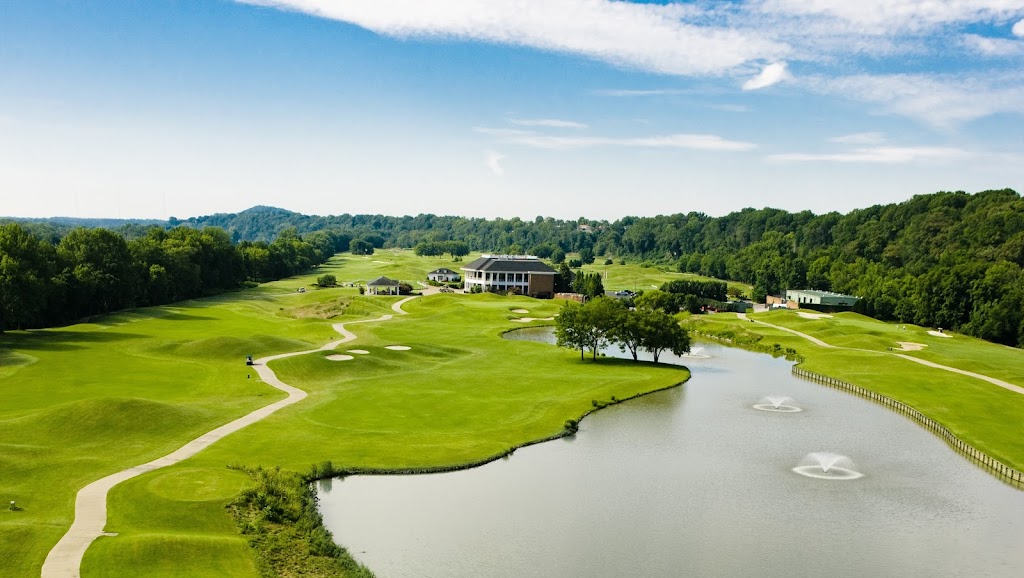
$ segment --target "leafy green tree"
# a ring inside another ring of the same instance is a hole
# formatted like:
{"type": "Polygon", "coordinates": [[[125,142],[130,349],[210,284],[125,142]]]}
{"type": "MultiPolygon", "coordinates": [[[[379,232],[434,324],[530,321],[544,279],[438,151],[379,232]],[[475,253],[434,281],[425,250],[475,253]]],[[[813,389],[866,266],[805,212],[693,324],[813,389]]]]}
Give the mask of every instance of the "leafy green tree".
{"type": "Polygon", "coordinates": [[[374,247],[372,243],[361,239],[353,239],[350,243],[350,250],[353,255],[372,255],[374,252],[374,247]]]}
{"type": "Polygon", "coordinates": [[[636,307],[640,309],[659,310],[669,314],[674,314],[678,312],[679,308],[678,304],[673,294],[657,289],[652,289],[643,292],[634,298],[634,303],[636,307]]]}
{"type": "Polygon", "coordinates": [[[463,241],[448,241],[446,244],[446,251],[452,256],[453,260],[458,261],[470,253],[470,249],[469,244],[463,241]]]}
{"type": "Polygon", "coordinates": [[[44,246],[42,242],[17,224],[0,225],[0,332],[9,327],[22,327],[36,324],[41,319],[46,300],[47,283],[46,281],[47,271],[44,246]]]}
{"type": "Polygon", "coordinates": [[[586,333],[587,345],[591,348],[593,358],[596,362],[596,352],[609,344],[615,331],[621,324],[627,310],[621,302],[615,299],[600,296],[587,301],[582,308],[583,316],[586,326],[586,333]]]}
{"type": "Polygon", "coordinates": [[[572,301],[566,301],[562,307],[556,319],[556,342],[558,346],[573,349],[578,349],[583,361],[585,349],[589,344],[589,322],[582,306],[572,301]]]}
{"type": "Polygon", "coordinates": [[[333,287],[337,285],[337,281],[336,277],[332,274],[326,274],[317,278],[317,284],[322,287],[333,287]]]}
{"type": "Polygon", "coordinates": [[[651,353],[655,363],[659,363],[660,355],[665,351],[670,351],[676,355],[682,355],[690,350],[690,338],[686,330],[681,327],[675,318],[661,311],[640,310],[640,346],[651,353]]]}
{"type": "Polygon", "coordinates": [[[585,247],[580,250],[580,259],[583,264],[591,264],[595,261],[595,256],[591,247],[585,247]]]}
{"type": "Polygon", "coordinates": [[[562,261],[559,266],[559,271],[555,278],[554,283],[555,287],[554,290],[557,293],[566,293],[572,291],[574,275],[566,263],[562,261]]]}

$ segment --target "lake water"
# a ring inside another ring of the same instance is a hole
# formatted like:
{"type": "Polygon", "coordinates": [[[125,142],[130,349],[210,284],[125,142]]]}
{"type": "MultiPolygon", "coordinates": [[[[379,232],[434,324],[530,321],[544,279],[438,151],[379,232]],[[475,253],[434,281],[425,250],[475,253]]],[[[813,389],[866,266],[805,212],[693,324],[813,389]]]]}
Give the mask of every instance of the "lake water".
{"type": "Polygon", "coordinates": [[[935,437],[902,416],[854,396],[792,377],[789,362],[737,349],[697,343],[705,358],[681,360],[692,370],[692,379],[681,387],[609,407],[583,419],[576,437],[519,449],[511,458],[461,472],[413,476],[357,476],[319,483],[320,508],[335,539],[381,577],[578,576],[1024,576],[1024,492],[1010,488],[970,464],[935,437]],[[826,451],[848,456],[863,477],[847,481],[812,479],[792,472],[809,453],[826,451]],[[789,396],[802,413],[769,413],[751,408],[772,394],[789,396]]]}

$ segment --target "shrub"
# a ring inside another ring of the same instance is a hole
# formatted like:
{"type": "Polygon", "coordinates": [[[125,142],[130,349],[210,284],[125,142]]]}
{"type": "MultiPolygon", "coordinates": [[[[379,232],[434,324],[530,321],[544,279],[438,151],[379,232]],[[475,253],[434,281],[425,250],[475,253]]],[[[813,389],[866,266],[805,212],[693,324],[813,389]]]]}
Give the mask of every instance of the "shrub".
{"type": "Polygon", "coordinates": [[[604,265],[611,265],[613,264],[613,260],[609,258],[605,260],[604,265]]]}
{"type": "Polygon", "coordinates": [[[337,280],[335,276],[331,274],[326,274],[317,278],[317,284],[322,287],[332,287],[337,286],[337,280]]]}

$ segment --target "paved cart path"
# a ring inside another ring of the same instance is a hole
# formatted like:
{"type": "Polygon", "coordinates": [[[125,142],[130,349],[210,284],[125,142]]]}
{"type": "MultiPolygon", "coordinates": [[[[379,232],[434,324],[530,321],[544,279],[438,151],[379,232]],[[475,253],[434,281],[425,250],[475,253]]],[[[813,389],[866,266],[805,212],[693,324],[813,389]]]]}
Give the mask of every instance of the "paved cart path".
{"type": "MultiPolygon", "coordinates": [[[[1017,393],[1024,394],[1024,387],[1019,386],[993,377],[948,366],[900,353],[892,353],[892,355],[923,365],[979,379],[1017,393]]],[[[754,322],[763,325],[794,334],[822,347],[858,351],[865,351],[873,353],[886,353],[877,351],[854,348],[849,348],[832,345],[810,335],[788,328],[768,323],[758,320],[749,320],[754,322]]],[[[745,313],[737,313],[738,318],[745,320],[749,319],[745,313]]]]}
{"type": "MultiPolygon", "coordinates": [[[[392,320],[393,315],[387,314],[375,319],[334,324],[333,328],[343,337],[317,349],[273,355],[256,360],[252,366],[264,382],[288,394],[286,398],[252,412],[202,435],[169,454],[144,464],[132,467],[105,477],[82,488],[76,496],[74,521],[67,532],[48,554],[41,571],[42,578],[79,578],[82,559],[87,549],[99,537],[116,535],[104,532],[106,522],[107,496],[110,489],[122,482],[148,472],[175,464],[193,456],[222,438],[261,420],[281,409],[300,401],[307,396],[306,392],[280,381],[266,363],[288,357],[335,349],[339,345],[355,339],[356,335],[344,326],[352,324],[392,320]]],[[[391,305],[396,314],[405,315],[402,305],[416,297],[412,296],[391,305]]]]}

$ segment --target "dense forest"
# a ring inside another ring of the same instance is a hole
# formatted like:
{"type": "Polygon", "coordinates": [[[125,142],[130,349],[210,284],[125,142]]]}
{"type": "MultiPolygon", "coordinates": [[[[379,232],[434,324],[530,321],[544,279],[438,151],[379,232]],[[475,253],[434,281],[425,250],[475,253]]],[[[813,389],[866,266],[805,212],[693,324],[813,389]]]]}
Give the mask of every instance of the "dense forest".
{"type": "MultiPolygon", "coordinates": [[[[396,217],[373,215],[308,216],[270,207],[256,207],[240,213],[170,220],[167,228],[222,228],[232,243],[268,243],[285,231],[302,240],[324,232],[361,247],[417,247],[430,253],[464,243],[472,251],[536,254],[558,263],[569,253],[576,253],[583,262],[612,257],[652,263],[710,276],[750,283],[756,300],[792,288],[824,289],[861,296],[860,311],[875,317],[953,329],[1007,345],[1024,346],[1024,198],[1009,189],[977,193],[947,192],[916,196],[905,202],[856,210],[844,215],[835,212],[817,215],[807,211],[792,213],[777,209],[744,209],[719,218],[695,212],[646,218],[626,217],[615,221],[536,219],[486,219],[428,215],[396,217]]],[[[145,226],[122,225],[117,230],[128,239],[138,238],[145,226]]],[[[39,225],[52,242],[65,233],[53,222],[39,225]]],[[[245,278],[258,279],[273,276],[273,271],[263,269],[245,278]]]]}
{"type": "Polygon", "coordinates": [[[221,228],[161,227],[151,225],[129,240],[124,233],[102,228],[72,228],[61,235],[47,226],[36,228],[29,224],[7,223],[0,226],[0,329],[54,326],[121,309],[168,303],[238,288],[247,282],[259,282],[291,275],[323,262],[337,251],[348,249],[349,237],[325,231],[312,233],[300,238],[294,229],[285,229],[271,242],[250,242],[232,243],[227,233],[221,228]]]}

